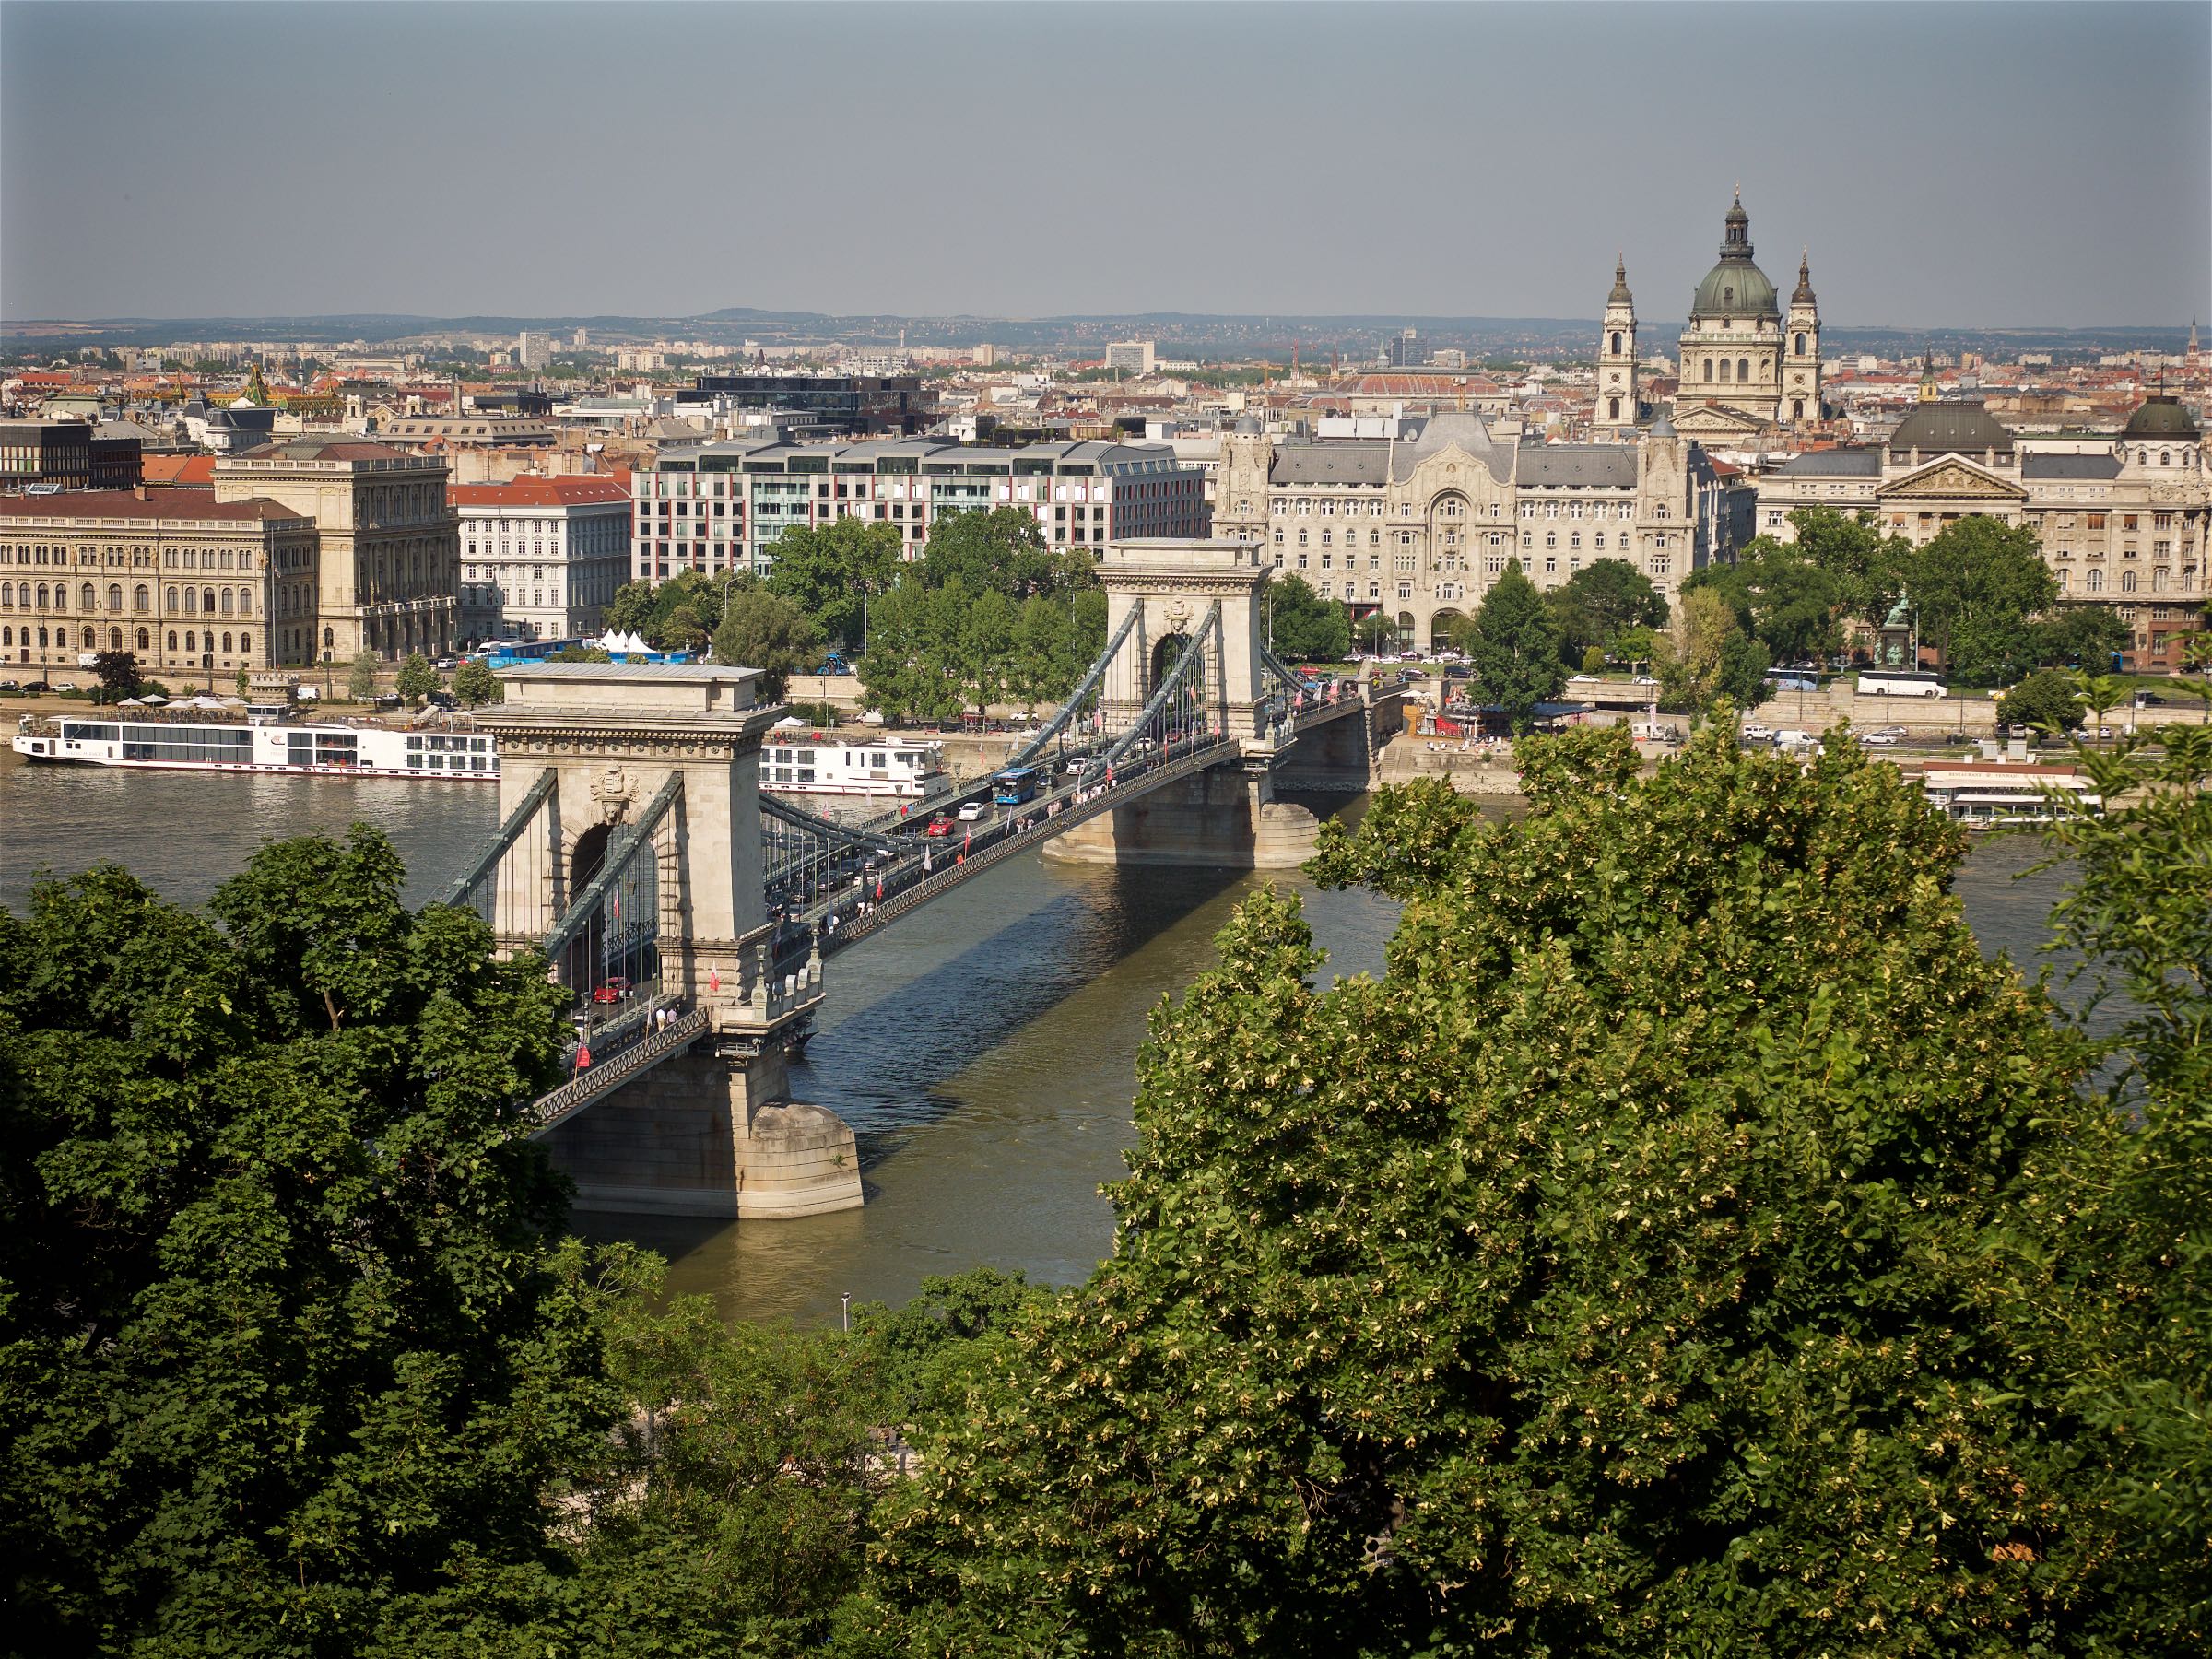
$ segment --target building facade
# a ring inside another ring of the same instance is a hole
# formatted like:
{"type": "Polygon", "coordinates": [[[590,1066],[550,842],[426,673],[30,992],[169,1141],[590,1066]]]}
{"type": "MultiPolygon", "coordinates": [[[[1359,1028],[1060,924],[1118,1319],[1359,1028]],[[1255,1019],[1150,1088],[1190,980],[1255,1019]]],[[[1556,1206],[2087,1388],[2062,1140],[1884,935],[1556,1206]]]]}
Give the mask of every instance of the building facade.
{"type": "Polygon", "coordinates": [[[1679,383],[1672,420],[1680,433],[1707,442],[1748,437],[1770,427],[1817,422],[1821,415],[1820,335],[1818,305],[1809,279],[1809,257],[1801,260],[1799,279],[1785,319],[1775,287],[1755,262],[1747,213],[1738,195],[1726,215],[1718,262],[1697,287],[1679,344],[1679,383]]]}
{"type": "Polygon", "coordinates": [[[1924,382],[1922,400],[1883,444],[1807,453],[1758,481],[1758,528],[1786,541],[1794,536],[1789,513],[1809,505],[1871,513],[1881,529],[1920,545],[1966,516],[1984,516],[2033,530],[2065,601],[2111,605],[2127,621],[2135,640],[2125,665],[2139,668],[2177,668],[2183,640],[2205,628],[2211,600],[2212,472],[2199,428],[2177,399],[2160,394],[2146,400],[2120,433],[2038,440],[2018,438],[1979,403],[1940,403],[1930,381],[1924,382]]]}
{"type": "Polygon", "coordinates": [[[1100,552],[1108,540],[1153,535],[1199,536],[1207,534],[1205,469],[1182,465],[1167,446],[1094,441],[1042,443],[1015,449],[968,447],[932,438],[843,445],[732,442],[667,450],[633,477],[632,560],[636,578],[657,581],[684,571],[768,570],[777,537],[793,525],[819,525],[850,516],[890,524],[899,531],[906,558],[920,557],[931,525],[947,512],[1014,506],[1031,512],[1046,540],[1055,547],[1100,552]]]}
{"type": "Polygon", "coordinates": [[[1615,282],[1609,294],[1601,325],[1594,425],[1600,430],[1623,431],[1638,424],[1640,417],[1637,370],[1637,324],[1631,291],[1627,283],[1624,256],[1618,259],[1615,282]]]}
{"type": "Polygon", "coordinates": [[[142,446],[136,436],[113,435],[84,420],[29,419],[0,421],[0,492],[41,488],[78,490],[130,490],[139,483],[142,446]]]}
{"type": "Polygon", "coordinates": [[[694,402],[714,405],[739,412],[787,410],[813,416],[823,429],[850,438],[921,433],[935,425],[939,411],[936,389],[912,375],[841,375],[700,374],[690,395],[678,394],[679,406],[694,402]]]}
{"type": "Polygon", "coordinates": [[[508,484],[453,486],[447,492],[458,513],[461,551],[460,628],[463,641],[573,639],[601,631],[607,606],[630,573],[631,500],[629,488],[613,477],[573,476],[519,479],[508,484]]]}
{"type": "Polygon", "coordinates": [[[0,658],[13,670],[76,674],[99,651],[131,651],[147,675],[220,685],[245,671],[305,663],[315,619],[317,537],[313,520],[269,500],[218,501],[211,490],[171,489],[0,498],[0,658]]]}
{"type": "Polygon", "coordinates": [[[1697,445],[1660,421],[1632,442],[1546,445],[1500,442],[1477,415],[1453,413],[1429,417],[1413,437],[1384,440],[1277,440],[1248,418],[1225,439],[1215,504],[1215,535],[1268,547],[1276,569],[1300,574],[1325,596],[1390,618],[1401,638],[1422,645],[1445,642],[1453,625],[1472,613],[1512,559],[1541,589],[1556,588],[1598,559],[1624,559],[1647,576],[1671,604],[1689,573],[1731,552],[1732,488],[1697,445]]]}
{"type": "Polygon", "coordinates": [[[448,465],[438,456],[412,454],[360,439],[308,437],[268,445],[217,463],[214,489],[218,503],[266,500],[310,519],[316,527],[318,592],[308,660],[347,662],[364,651],[386,660],[453,651],[458,643],[459,542],[457,519],[447,499],[448,465]]]}

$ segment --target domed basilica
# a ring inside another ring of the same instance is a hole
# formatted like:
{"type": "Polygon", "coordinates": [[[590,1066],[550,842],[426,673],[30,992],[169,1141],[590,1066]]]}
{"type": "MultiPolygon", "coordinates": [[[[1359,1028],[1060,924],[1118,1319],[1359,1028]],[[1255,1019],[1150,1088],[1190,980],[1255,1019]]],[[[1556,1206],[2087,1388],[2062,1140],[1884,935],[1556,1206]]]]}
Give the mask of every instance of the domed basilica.
{"type": "MultiPolygon", "coordinates": [[[[1813,423],[1821,418],[1819,320],[1806,258],[1801,260],[1798,281],[1784,312],[1776,288],[1756,263],[1740,193],[1726,214],[1718,262],[1697,287],[1679,347],[1680,375],[1671,418],[1681,436],[1714,442],[1747,437],[1771,427],[1813,423]]],[[[1634,307],[1623,263],[1618,264],[1601,329],[1595,424],[1602,429],[1624,429],[1639,422],[1634,307]]]]}

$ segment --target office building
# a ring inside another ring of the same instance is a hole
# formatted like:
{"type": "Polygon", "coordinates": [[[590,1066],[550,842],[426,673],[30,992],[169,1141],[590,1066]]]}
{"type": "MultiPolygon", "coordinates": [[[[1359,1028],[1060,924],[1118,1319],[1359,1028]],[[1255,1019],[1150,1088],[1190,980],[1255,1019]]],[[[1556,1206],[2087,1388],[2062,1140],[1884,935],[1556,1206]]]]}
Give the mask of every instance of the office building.
{"type": "Polygon", "coordinates": [[[553,336],[548,333],[524,331],[519,334],[516,357],[518,364],[526,371],[540,371],[551,365],[553,350],[553,336]]]}
{"type": "Polygon", "coordinates": [[[139,483],[142,448],[138,437],[108,430],[85,420],[53,419],[0,420],[0,493],[36,488],[75,490],[129,490],[139,483]]]}
{"type": "Polygon", "coordinates": [[[736,412],[786,410],[809,415],[826,430],[849,438],[915,434],[928,429],[938,418],[937,392],[913,375],[831,375],[700,374],[691,394],[678,395],[679,410],[688,403],[711,403],[736,412]]]}
{"type": "Polygon", "coordinates": [[[1156,365],[1156,348],[1153,340],[1114,342],[1107,347],[1104,367],[1116,373],[1140,377],[1152,375],[1156,365]]]}

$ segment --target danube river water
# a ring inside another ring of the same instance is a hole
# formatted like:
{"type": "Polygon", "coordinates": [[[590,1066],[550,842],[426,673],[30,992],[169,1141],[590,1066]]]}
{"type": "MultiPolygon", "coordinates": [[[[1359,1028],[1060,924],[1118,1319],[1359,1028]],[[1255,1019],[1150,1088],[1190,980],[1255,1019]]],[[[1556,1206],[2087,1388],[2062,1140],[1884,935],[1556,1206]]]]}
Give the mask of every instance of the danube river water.
{"type": "MultiPolygon", "coordinates": [[[[794,1076],[794,1093],[839,1111],[857,1134],[868,1202],[859,1212],[751,1226],[580,1215],[588,1237],[635,1239],[669,1257],[674,1288],[711,1294],[731,1317],[835,1318],[841,1300],[904,1301],[925,1277],[988,1264],[1057,1283],[1080,1279],[1111,1246],[1112,1213],[1098,1186],[1124,1173],[1121,1152],[1133,1142],[1134,1061],[1150,1011],[1210,961],[1213,937],[1240,899],[1268,878],[1300,893],[1333,973],[1379,972],[1395,907],[1367,894],[1318,892],[1299,877],[1055,865],[1018,858],[834,961],[817,1035],[794,1076]]],[[[265,839],[368,822],[391,834],[409,865],[408,901],[429,900],[495,823],[495,790],[475,785],[24,767],[0,757],[0,905],[21,911],[34,877],[114,860],[177,900],[198,904],[265,839]]],[[[1977,843],[1957,885],[1980,943],[2031,966],[2061,877],[2023,874],[2043,855],[2036,841],[1999,836],[1977,843]]]]}

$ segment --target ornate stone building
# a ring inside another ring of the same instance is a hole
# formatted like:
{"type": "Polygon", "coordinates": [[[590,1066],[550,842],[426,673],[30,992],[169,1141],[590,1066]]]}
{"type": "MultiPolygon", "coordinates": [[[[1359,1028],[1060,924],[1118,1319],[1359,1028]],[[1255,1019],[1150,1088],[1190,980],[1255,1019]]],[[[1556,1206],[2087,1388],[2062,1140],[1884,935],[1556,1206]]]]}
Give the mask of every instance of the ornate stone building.
{"type": "Polygon", "coordinates": [[[309,661],[347,662],[364,649],[386,660],[453,650],[458,641],[459,540],[457,515],[447,500],[448,464],[439,456],[414,454],[356,438],[309,437],[271,444],[218,462],[214,476],[218,501],[268,499],[312,519],[320,533],[319,589],[309,661]]]}
{"type": "Polygon", "coordinates": [[[0,498],[0,659],[18,678],[25,668],[86,681],[79,659],[102,651],[131,651],[145,673],[189,683],[196,675],[223,690],[237,673],[307,660],[286,647],[288,633],[302,649],[314,617],[316,532],[313,521],[269,500],[219,502],[206,490],[168,489],[0,498]]]}
{"type": "Polygon", "coordinates": [[[2018,439],[1978,404],[1936,402],[1932,381],[1924,381],[1921,401],[1883,444],[1804,453],[1758,481],[1758,529],[1790,540],[1790,512],[1813,505],[1871,512],[1884,530],[1920,543],[1966,516],[1983,515],[2034,530],[2064,600],[2112,605],[2136,636],[2128,666],[2178,667],[2181,641],[2206,627],[2211,590],[2206,536],[2212,532],[2212,470],[2198,427],[2176,398],[2160,394],[2147,398],[2119,434],[2018,439]]]}
{"type": "MultiPolygon", "coordinates": [[[[1718,262],[1698,286],[1679,346],[1679,382],[1673,422],[1684,436],[1710,441],[1749,437],[1769,427],[1814,422],[1820,418],[1821,363],[1818,304],[1809,280],[1809,258],[1801,258],[1798,283],[1784,316],[1775,287],[1755,262],[1747,215],[1738,195],[1726,215],[1718,262]]],[[[1608,393],[1601,359],[1599,414],[1604,418],[1608,393]]],[[[1616,296],[1626,296],[1625,273],[1617,272],[1616,296]]],[[[1604,346],[1611,344],[1613,309],[1609,304],[1604,346]]]]}
{"type": "Polygon", "coordinates": [[[1278,441],[1248,418],[1225,440],[1213,514],[1215,537],[1265,547],[1277,570],[1301,574],[1319,593],[1349,605],[1355,615],[1385,614],[1404,639],[1421,645],[1442,642],[1453,622],[1470,614],[1512,559],[1539,588],[1554,588],[1599,558],[1624,559],[1647,575],[1672,603],[1684,577],[1731,549],[1732,488],[1702,452],[1663,421],[1630,442],[1549,445],[1500,443],[1478,416],[1451,412],[1407,424],[1411,435],[1385,440],[1278,441]]]}
{"type": "Polygon", "coordinates": [[[1617,260],[1616,278],[1604,313],[1597,363],[1597,388],[1594,424],[1602,430],[1625,430],[1638,424],[1640,417],[1637,373],[1636,318],[1632,296],[1626,279],[1624,256],[1617,260]]]}

